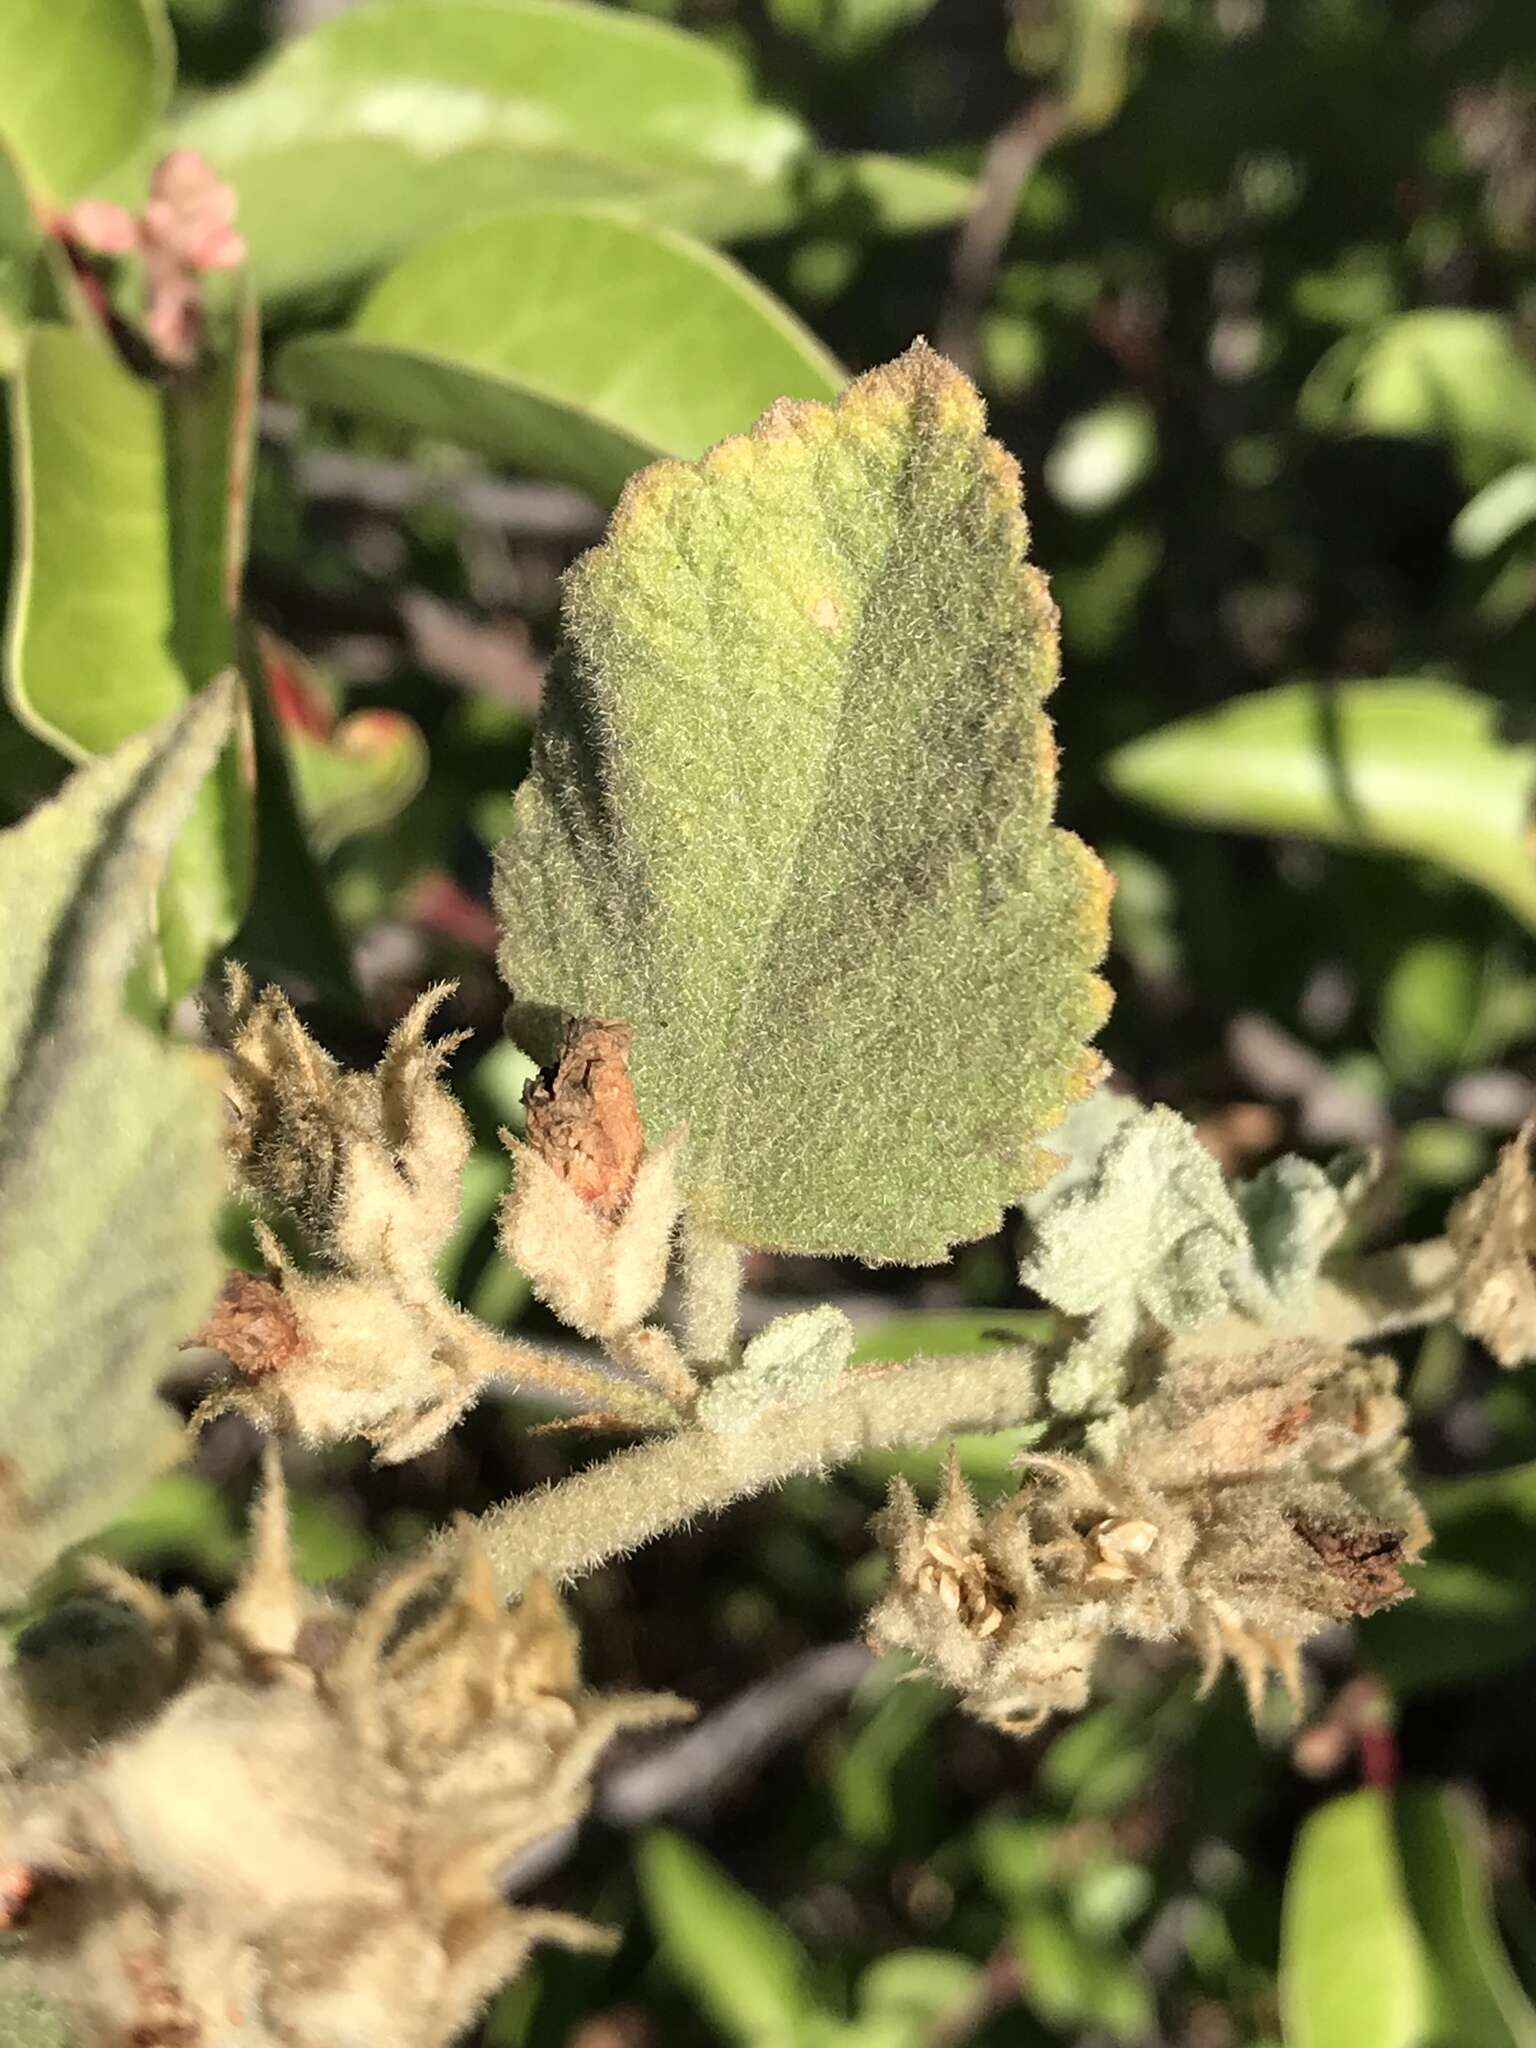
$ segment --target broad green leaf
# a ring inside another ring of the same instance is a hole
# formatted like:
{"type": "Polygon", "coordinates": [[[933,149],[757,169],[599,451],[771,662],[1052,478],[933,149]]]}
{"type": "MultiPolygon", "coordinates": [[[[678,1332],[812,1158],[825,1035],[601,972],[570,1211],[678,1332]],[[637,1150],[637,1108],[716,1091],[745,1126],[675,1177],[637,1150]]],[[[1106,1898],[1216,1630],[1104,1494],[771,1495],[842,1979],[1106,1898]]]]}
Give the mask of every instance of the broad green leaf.
{"type": "Polygon", "coordinates": [[[51,200],[72,199],[129,154],[153,126],[169,98],[175,67],[174,47],[162,0],[5,0],[0,7],[0,135],[11,145],[40,197],[51,200]]]}
{"type": "Polygon", "coordinates": [[[703,1226],[741,1243],[923,1262],[996,1227],[1002,1210],[1048,1169],[1040,1140],[1093,1070],[1084,1044],[1105,1014],[1106,992],[1091,970],[1104,949],[1106,877],[1085,846],[1052,826],[1055,752],[1040,704],[1056,681],[1055,630],[1042,578],[1027,563],[1015,465],[984,433],[980,399],[955,369],[923,345],[852,385],[838,407],[782,405],[694,466],[660,464],[630,484],[605,543],[567,578],[564,651],[553,669],[534,757],[498,867],[503,969],[530,1034],[543,1008],[626,1018],[635,1028],[633,1072],[648,1129],[689,1125],[689,1197],[703,1226]]]}
{"type": "Polygon", "coordinates": [[[1381,1791],[1366,1789],[1333,1800],[1311,1815],[1300,1831],[1287,1876],[1284,1897],[1279,1984],[1286,2048],[1430,2048],[1435,2001],[1428,1957],[1412,1913],[1397,1854],[1390,1801],[1381,1791]]]}
{"type": "Polygon", "coordinates": [[[1393,1800],[1393,1821],[1409,1900],[1432,1963],[1440,2009],[1439,2039],[1456,2042],[1456,2048],[1536,2048],[1536,2016],[1505,1954],[1493,1916],[1485,1839],[1465,1798],[1452,1787],[1421,1785],[1402,1787],[1393,1800]]]}
{"type": "Polygon", "coordinates": [[[743,428],[777,396],[818,397],[834,394],[842,377],[835,362],[790,314],[728,259],[683,236],[588,209],[524,211],[473,224],[421,248],[379,284],[345,334],[300,338],[281,356],[280,380],[291,395],[458,441],[512,465],[613,498],[633,471],[660,453],[694,458],[712,443],[743,428]]]}
{"type": "MultiPolygon", "coordinates": [[[[245,492],[255,393],[255,320],[246,314],[239,344],[163,393],[131,375],[100,340],[62,325],[32,328],[12,388],[13,469],[25,540],[13,573],[6,648],[6,688],[15,712],[31,731],[76,760],[100,754],[161,718],[233,659],[233,609],[244,553],[245,492]]],[[[210,955],[235,929],[248,890],[251,854],[250,799],[237,750],[232,744],[198,799],[171,866],[159,934],[166,992],[173,996],[197,982],[210,955]]]]}
{"type": "Polygon", "coordinates": [[[1353,337],[1336,345],[1312,373],[1300,400],[1303,417],[1315,426],[1399,436],[1444,438],[1451,444],[1470,480],[1483,484],[1513,460],[1536,457],[1536,362],[1520,347],[1512,323],[1496,314],[1455,308],[1430,308],[1397,315],[1363,341],[1353,337]]]}
{"type": "Polygon", "coordinates": [[[0,1291],[8,1329],[0,1385],[0,1440],[6,1448],[0,1503],[0,1601],[15,1602],[54,1556],[122,1508],[175,1447],[175,1419],[155,1398],[155,1384],[210,1302],[222,1270],[213,1235],[223,1185],[218,1065],[200,1051],[167,1045],[122,1013],[123,980],[148,929],[154,890],[178,828],[231,731],[235,685],[222,681],[172,718],[71,779],[60,796],[0,838],[0,917],[8,941],[0,974],[0,1291]]]}
{"type": "Polygon", "coordinates": [[[789,2045],[809,2009],[807,1960],[790,1931],[746,1893],[705,1853],[675,1833],[654,1830],[641,1841],[636,1852],[639,1883],[646,1911],[667,1964],[730,2042],[789,2045]]]}
{"type": "Polygon", "coordinates": [[[1536,925],[1536,861],[1530,836],[1536,748],[1501,738],[1497,704],[1447,682],[1395,680],[1321,685],[1294,683],[1241,698],[1138,739],[1111,756],[1105,772],[1117,790],[1176,816],[1212,826],[1315,837],[1354,848],[1423,858],[1486,889],[1528,925],[1536,925]]]}
{"type": "MultiPolygon", "coordinates": [[[[263,298],[279,297],[373,273],[425,239],[470,218],[514,205],[589,201],[618,202],[649,218],[715,235],[782,221],[787,182],[806,145],[794,118],[755,101],[744,67],[720,48],[664,24],[568,0],[372,0],[288,44],[252,80],[197,105],[174,129],[173,141],[201,149],[239,191],[241,226],[263,298]]],[[[497,280],[500,301],[516,274],[497,280]]]]}

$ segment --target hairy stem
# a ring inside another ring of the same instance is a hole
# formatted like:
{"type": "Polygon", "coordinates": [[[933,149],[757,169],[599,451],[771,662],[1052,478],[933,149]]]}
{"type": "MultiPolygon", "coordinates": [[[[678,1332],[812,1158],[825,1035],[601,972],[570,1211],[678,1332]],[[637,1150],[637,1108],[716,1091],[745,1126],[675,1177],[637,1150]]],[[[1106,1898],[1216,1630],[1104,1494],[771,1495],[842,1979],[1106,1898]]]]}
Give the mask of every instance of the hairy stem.
{"type": "Polygon", "coordinates": [[[685,1215],[682,1236],[682,1293],[681,1334],[685,1358],[702,1363],[712,1363],[729,1359],[737,1336],[744,1255],[738,1246],[703,1229],[685,1215]]]}
{"type": "Polygon", "coordinates": [[[566,1581],[707,1512],[769,1489],[796,1475],[820,1472],[872,1450],[929,1444],[959,1430],[1008,1427],[1032,1419],[1039,1405],[1039,1379],[1033,1352],[1009,1346],[971,1357],[923,1360],[849,1376],[832,1394],[801,1406],[768,1412],[749,1432],[737,1437],[717,1436],[693,1425],[661,1441],[622,1452],[576,1476],[504,1504],[483,1516],[478,1530],[504,1597],[515,1595],[535,1572],[566,1581]]]}

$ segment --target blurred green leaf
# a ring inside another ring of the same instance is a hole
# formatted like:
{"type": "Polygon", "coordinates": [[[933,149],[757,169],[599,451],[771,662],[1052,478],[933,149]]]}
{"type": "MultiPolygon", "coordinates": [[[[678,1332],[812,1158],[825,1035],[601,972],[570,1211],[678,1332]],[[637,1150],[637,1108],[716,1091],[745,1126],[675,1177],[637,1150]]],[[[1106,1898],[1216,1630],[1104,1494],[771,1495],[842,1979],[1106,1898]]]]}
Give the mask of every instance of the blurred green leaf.
{"type": "Polygon", "coordinates": [[[728,259],[680,235],[592,210],[569,208],[520,212],[473,224],[420,249],[379,284],[345,334],[304,337],[284,350],[278,372],[286,390],[302,400],[367,414],[474,447],[501,461],[613,499],[631,472],[661,453],[693,458],[725,435],[743,430],[775,397],[828,397],[842,382],[837,364],[793,317],[728,259]]]}
{"type": "Polygon", "coordinates": [[[1408,1786],[1393,1794],[1369,1787],[1329,1802],[1304,1823],[1294,1851],[1285,1891],[1280,1986],[1287,2048],[1529,2048],[1536,2042],[1536,2015],[1521,1990],[1494,1929],[1484,1851],[1468,1808],[1450,1787],[1408,1786]]]}
{"type": "Polygon", "coordinates": [[[1409,1572],[1414,1600],[1373,1617],[1361,1633],[1366,1660],[1398,1691],[1460,1684],[1514,1666],[1536,1651],[1536,1464],[1522,1464],[1499,1471],[1425,1483],[1420,1493],[1436,1539],[1430,1554],[1409,1572]]]}
{"type": "Polygon", "coordinates": [[[860,1331],[853,1355],[853,1364],[905,1361],[920,1356],[963,1355],[993,1348],[1000,1344],[1036,1344],[1048,1341],[1054,1332],[1055,1318],[1050,1312],[1001,1309],[977,1311],[913,1312],[889,1317],[860,1331]]]}
{"type": "Polygon", "coordinates": [[[1054,495],[1071,510],[1085,517],[1105,512],[1143,480],[1156,458],[1156,417],[1144,400],[1122,397],[1107,402],[1066,422],[1046,459],[1043,472],[1045,482],[1054,495]]]}
{"type": "Polygon", "coordinates": [[[911,2021],[914,2040],[921,2041],[945,2018],[963,2007],[974,1994],[983,1971],[971,1957],[938,1950],[913,1948],[883,1956],[867,1967],[858,1981],[858,2003],[863,2016],[890,2017],[911,2021]]]}
{"type": "Polygon", "coordinates": [[[1175,816],[1212,826],[1313,837],[1356,848],[1421,857],[1488,890],[1528,926],[1536,926],[1536,865],[1530,834],[1536,748],[1500,738],[1496,704],[1448,682],[1382,681],[1321,685],[1294,683],[1251,695],[1160,729],[1119,749],[1106,763],[1106,778],[1121,792],[1175,816]]]}
{"type": "Polygon", "coordinates": [[[1279,1982],[1287,2048],[1430,2048],[1434,2008],[1428,1960],[1412,1914],[1396,1850],[1389,1799],[1376,1789],[1365,1789],[1328,1802],[1309,1817],[1298,1836],[1286,1881],[1279,1982]]]}
{"type": "Polygon", "coordinates": [[[661,1950],[671,1970],[730,2041],[746,2044],[790,2044],[811,2009],[808,1960],[788,1929],[739,1887],[704,1851],[675,1833],[658,1829],[646,1835],[636,1849],[637,1873],[645,1908],[661,1950]]]}
{"type": "Polygon", "coordinates": [[[926,1263],[996,1228],[1002,1208],[1048,1167],[1046,1136],[1081,1083],[1105,993],[1091,972],[1102,947],[1108,881],[1082,843],[1052,826],[1053,779],[1041,703],[1055,680],[1055,636],[1040,582],[1022,572],[1025,534],[1012,464],[985,438],[978,396],[942,357],[920,348],[851,385],[838,408],[778,409],[695,467],[659,464],[631,487],[605,541],[565,579],[565,644],[546,689],[533,773],[518,793],[516,829],[498,855],[503,970],[529,1030],[536,1005],[633,1020],[635,1085],[648,1129],[688,1122],[687,1195],[701,1223],[740,1243],[926,1263]],[[734,676],[730,719],[719,718],[721,675],[734,676]],[[1019,1077],[1000,1106],[994,1076],[1019,1077]]]}
{"type": "MultiPolygon", "coordinates": [[[[254,324],[245,323],[243,346],[218,354],[165,396],[124,369],[103,339],[59,325],[31,329],[12,389],[13,477],[22,512],[23,550],[13,568],[6,650],[6,686],[17,715],[30,730],[74,759],[100,754],[155,722],[233,658],[233,601],[244,556],[244,490],[255,393],[254,324]]],[[[200,979],[210,954],[234,932],[249,891],[252,848],[249,786],[233,741],[197,800],[172,860],[157,934],[166,994],[173,999],[200,979]]]]}
{"type": "Polygon", "coordinates": [[[1403,1787],[1393,1799],[1393,1819],[1409,1900],[1434,1968],[1440,2015],[1439,2038],[1462,2048],[1536,2048],[1536,2016],[1511,1967],[1493,1919],[1486,1838],[1464,1796],[1452,1787],[1412,1785],[1403,1787]]]}
{"type": "Polygon", "coordinates": [[[58,1551],[107,1520],[175,1450],[176,1418],[155,1399],[156,1383],[213,1298],[221,1267],[213,1233],[224,1182],[218,1068],[204,1053],[165,1044],[122,1014],[123,981],[148,929],[154,886],[196,789],[226,742],[234,709],[234,685],[215,685],[177,715],[72,779],[60,797],[0,838],[0,911],[7,939],[0,1007],[0,1281],[7,1325],[0,1436],[6,1447],[5,1540],[0,1549],[0,1600],[14,1602],[58,1551]]]}
{"type": "Polygon", "coordinates": [[[12,145],[30,181],[44,200],[72,199],[125,158],[153,126],[167,104],[175,72],[174,42],[161,0],[5,0],[0,9],[0,135],[12,145]]]}
{"type": "Polygon", "coordinates": [[[1150,1989],[1131,1959],[1112,1945],[1090,1939],[1073,1926],[1059,1901],[1041,1901],[1023,1906],[1013,1918],[1013,1942],[1018,1956],[1025,2003],[1054,2027],[1098,2025],[1118,2041],[1130,2041],[1145,2034],[1154,2022],[1154,2006],[1150,1989]]]}
{"type": "Polygon", "coordinates": [[[1440,438],[1450,442],[1470,479],[1483,484],[1514,460],[1536,457],[1536,365],[1520,346],[1511,323],[1497,314],[1440,306],[1397,315],[1363,339],[1353,336],[1335,346],[1316,368],[1300,395],[1300,415],[1313,426],[1395,436],[1440,438]]]}
{"type": "Polygon", "coordinates": [[[1384,1054],[1396,1074],[1417,1080],[1459,1065],[1472,1042],[1482,1002],[1484,975],[1482,957],[1469,945],[1449,938],[1431,938],[1409,943],[1394,961],[1382,991],[1379,1010],[1379,1031],[1384,1054]]]}
{"type": "Polygon", "coordinates": [[[845,61],[870,51],[898,31],[927,15],[935,0],[768,0],[768,13],[779,30],[808,42],[823,58],[845,61]]]}
{"type": "Polygon", "coordinates": [[[24,325],[32,310],[33,275],[41,233],[16,158],[8,146],[0,138],[0,378],[11,373],[20,357],[24,325]]]}
{"type": "MultiPolygon", "coordinates": [[[[200,148],[240,193],[240,220],[263,297],[279,297],[368,275],[427,238],[476,216],[515,205],[592,201],[620,203],[648,218],[716,236],[784,219],[787,179],[806,145],[793,117],[755,101],[744,68],[722,49],[682,31],[609,8],[548,0],[373,0],[290,42],[251,80],[195,106],[173,130],[174,143],[200,148]]],[[[498,304],[517,272],[498,278],[498,304]]]]}
{"type": "Polygon", "coordinates": [[[1514,535],[1536,522],[1536,462],[1520,462],[1507,469],[1476,493],[1463,507],[1451,529],[1451,542],[1457,553],[1467,560],[1482,560],[1498,552],[1514,535]]]}
{"type": "Polygon", "coordinates": [[[315,850],[324,857],[352,835],[381,826],[399,813],[425,782],[428,764],[425,740],[412,720],[400,713],[386,710],[360,710],[342,719],[324,739],[297,729],[286,735],[297,797],[315,850]]]}
{"type": "Polygon", "coordinates": [[[975,179],[942,166],[914,158],[871,152],[825,157],[817,162],[806,204],[807,221],[820,230],[844,227],[853,232],[910,233],[949,226],[964,217],[975,200],[975,179]]]}

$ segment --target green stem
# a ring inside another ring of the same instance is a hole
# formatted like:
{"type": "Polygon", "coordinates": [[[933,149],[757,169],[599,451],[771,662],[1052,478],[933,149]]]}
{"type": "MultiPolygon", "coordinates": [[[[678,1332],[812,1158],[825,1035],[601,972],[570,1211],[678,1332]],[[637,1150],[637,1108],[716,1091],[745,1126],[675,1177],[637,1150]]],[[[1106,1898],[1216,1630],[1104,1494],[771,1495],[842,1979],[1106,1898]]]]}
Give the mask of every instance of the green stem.
{"type": "Polygon", "coordinates": [[[511,1598],[535,1572],[566,1581],[701,1515],[776,1486],[793,1476],[817,1473],[877,1449],[929,1444],[961,1430],[1001,1428],[1030,1420],[1038,1408],[1038,1376],[1033,1352],[1010,1347],[972,1356],[913,1361],[900,1367],[854,1374],[829,1395],[801,1406],[770,1411],[740,1437],[717,1436],[693,1425],[666,1439],[617,1454],[584,1472],[506,1503],[483,1516],[478,1529],[503,1595],[511,1598]]]}
{"type": "Polygon", "coordinates": [[[740,1247],[698,1226],[685,1215],[682,1236],[682,1306],[680,1331],[684,1356],[691,1361],[706,1364],[730,1360],[738,1332],[744,1253],[740,1247]]]}

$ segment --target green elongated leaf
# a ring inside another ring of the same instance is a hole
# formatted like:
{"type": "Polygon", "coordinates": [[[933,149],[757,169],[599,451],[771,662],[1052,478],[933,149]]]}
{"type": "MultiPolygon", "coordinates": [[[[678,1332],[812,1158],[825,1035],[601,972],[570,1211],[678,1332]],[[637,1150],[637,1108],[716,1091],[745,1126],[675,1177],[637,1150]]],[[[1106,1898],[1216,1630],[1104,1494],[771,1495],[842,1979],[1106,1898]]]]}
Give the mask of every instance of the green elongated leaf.
{"type": "Polygon", "coordinates": [[[670,1967],[730,2042],[790,2045],[810,2008],[807,1960],[789,1930],[746,1893],[705,1853],[675,1833],[655,1830],[644,1838],[637,1849],[637,1874],[648,1917],[670,1967]]]}
{"type": "Polygon", "coordinates": [[[1474,1815],[1463,1796],[1451,1787],[1421,1785],[1402,1787],[1393,1800],[1393,1821],[1409,1900],[1435,1972],[1441,2016],[1440,2039],[1454,2040],[1459,2048],[1536,2048],[1536,2015],[1513,1970],[1498,1933],[1492,1910],[1486,1848],[1474,1815]]]}
{"type": "Polygon", "coordinates": [[[1412,1912],[1396,1849],[1390,1803],[1381,1791],[1367,1789],[1333,1800],[1311,1815],[1301,1830],[1288,1871],[1284,1896],[1279,1987],[1287,2048],[1429,2048],[1436,2001],[1428,1957],[1412,1912]]]}
{"type": "Polygon", "coordinates": [[[174,44],[162,0],[5,0],[0,16],[0,133],[15,151],[30,181],[46,200],[71,199],[127,156],[154,125],[168,101],[175,70],[174,44]]]}
{"type": "Polygon", "coordinates": [[[251,81],[201,103],[174,129],[174,141],[201,149],[239,191],[241,225],[264,299],[369,275],[421,241],[474,215],[517,204],[591,200],[622,203],[650,218],[717,235],[783,218],[789,176],[806,149],[803,132],[792,117],[756,102],[743,67],[719,48],[676,29],[610,9],[555,0],[375,0],[290,43],[251,81]]]}
{"type": "Polygon", "coordinates": [[[1280,1990],[1287,2048],[1439,2048],[1530,2048],[1536,2041],[1536,2016],[1509,1963],[1494,1923],[1484,1848],[1472,1812],[1453,1788],[1417,1784],[1390,1794],[1371,1787],[1334,1800],[1313,1814],[1301,1831],[1287,1878],[1283,1916],[1280,1990]]]}
{"type": "Polygon", "coordinates": [[[867,152],[823,159],[817,167],[807,204],[807,218],[819,230],[842,228],[857,232],[912,233],[948,226],[966,216],[975,200],[976,180],[942,166],[912,158],[867,152]]]}
{"type": "Polygon", "coordinates": [[[6,1303],[7,1337],[0,1393],[4,1478],[0,1494],[0,1601],[15,1602],[52,1557],[123,1507],[175,1445],[176,1423],[155,1397],[155,1383],[211,1301],[222,1267],[213,1236],[223,1183],[219,1068],[207,1055],[166,1045],[122,1013],[122,983],[148,928],[154,889],[198,784],[212,767],[231,730],[236,688],[226,680],[101,763],[77,773],[58,798],[0,837],[0,915],[8,938],[0,982],[0,1298],[6,1303]]]}
{"type": "Polygon", "coordinates": [[[1536,748],[1502,739],[1494,702],[1447,682],[1395,680],[1322,686],[1298,682],[1233,700],[1215,711],[1177,722],[1119,749],[1108,761],[1106,775],[1115,788],[1170,814],[1207,825],[1309,836],[1356,848],[1423,858],[1488,890],[1528,925],[1536,925],[1536,862],[1529,836],[1536,767],[1536,748]]]}
{"type": "MultiPolygon", "coordinates": [[[[163,395],[131,375],[96,337],[58,325],[31,329],[12,390],[13,474],[22,516],[22,545],[13,575],[6,646],[6,688],[17,715],[30,730],[76,760],[100,754],[155,722],[233,659],[233,612],[245,545],[245,494],[256,383],[254,313],[246,310],[239,344],[163,395]]],[[[159,940],[166,994],[174,996],[197,982],[211,952],[233,933],[248,894],[251,858],[250,795],[234,744],[198,797],[174,856],[162,907],[159,940]]]]}
{"type": "Polygon", "coordinates": [[[1353,337],[1338,344],[1316,368],[1302,394],[1301,413],[1315,426],[1401,436],[1443,438],[1451,443],[1471,479],[1484,483],[1511,460],[1536,456],[1536,365],[1519,345],[1511,322],[1495,314],[1455,308],[1430,308],[1397,315],[1362,341],[1353,337]]]}
{"type": "Polygon", "coordinates": [[[345,335],[301,338],[284,351],[278,373],[295,397],[367,414],[473,446],[501,460],[612,499],[633,470],[662,453],[694,458],[713,442],[744,427],[777,396],[820,397],[835,393],[842,375],[832,358],[792,316],[729,260],[680,235],[586,208],[525,210],[471,225],[420,249],[378,285],[345,335]]]}
{"type": "Polygon", "coordinates": [[[1107,994],[1090,970],[1104,948],[1106,878],[1082,843],[1053,827],[1054,751],[1040,704],[1056,679],[1054,623],[1041,578],[1027,563],[1015,465],[985,434],[979,398],[954,368],[922,346],[853,385],[837,408],[785,405],[693,467],[661,464],[630,484],[606,542],[566,582],[566,639],[498,875],[504,971],[531,1034],[541,1007],[626,1018],[635,1028],[633,1073],[648,1128],[689,1124],[689,1197],[703,1225],[739,1242],[924,1262],[996,1227],[1002,1208],[1049,1168],[1038,1140],[1093,1071],[1084,1043],[1103,1017],[1107,994]]]}

